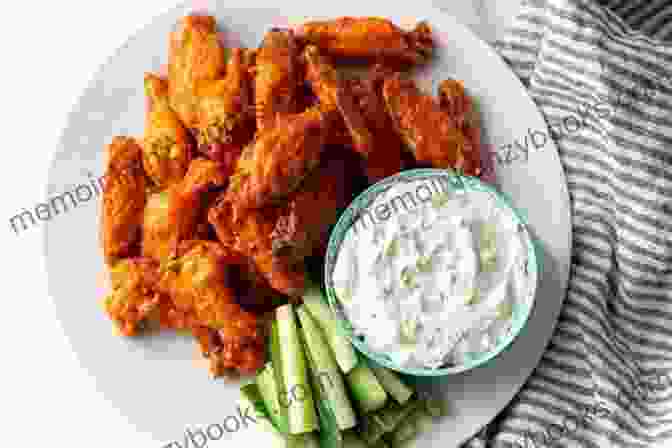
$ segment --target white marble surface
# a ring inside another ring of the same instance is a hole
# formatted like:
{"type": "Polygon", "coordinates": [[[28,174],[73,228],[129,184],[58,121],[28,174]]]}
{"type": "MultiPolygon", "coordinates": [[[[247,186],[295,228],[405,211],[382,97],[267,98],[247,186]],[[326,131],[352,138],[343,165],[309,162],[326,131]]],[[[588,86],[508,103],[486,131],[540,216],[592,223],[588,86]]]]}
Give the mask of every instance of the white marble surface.
{"type": "Polygon", "coordinates": [[[452,15],[473,29],[477,35],[486,41],[491,42],[501,37],[520,9],[522,0],[433,0],[435,6],[452,15]]]}

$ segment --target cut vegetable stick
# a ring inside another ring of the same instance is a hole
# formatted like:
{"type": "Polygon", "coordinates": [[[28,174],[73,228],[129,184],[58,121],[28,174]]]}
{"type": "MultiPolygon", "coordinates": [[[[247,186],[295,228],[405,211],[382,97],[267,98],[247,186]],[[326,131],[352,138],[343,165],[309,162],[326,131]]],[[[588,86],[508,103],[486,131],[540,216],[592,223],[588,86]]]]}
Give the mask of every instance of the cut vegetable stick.
{"type": "MultiPolygon", "coordinates": [[[[270,343],[269,341],[271,362],[273,366],[273,372],[275,376],[276,384],[279,390],[279,394],[283,393],[285,388],[283,376],[281,349],[280,339],[277,320],[273,319],[270,324],[270,343]]],[[[281,406],[286,412],[287,406],[281,406]]]]}
{"type": "Polygon", "coordinates": [[[335,317],[324,300],[323,296],[319,287],[315,285],[308,285],[303,296],[303,302],[308,309],[311,315],[316,321],[321,329],[323,330],[329,345],[342,372],[347,374],[357,365],[358,359],[354,349],[346,336],[342,334],[335,317]]]}
{"type": "Polygon", "coordinates": [[[314,372],[321,394],[327,401],[336,418],[339,430],[344,430],[352,428],[356,425],[356,415],[348,397],[344,381],[338,366],[321,330],[311,316],[304,305],[296,309],[301,323],[303,339],[306,345],[306,350],[314,366],[314,372]]]}
{"type": "MultiPolygon", "coordinates": [[[[338,427],[336,417],[326,400],[321,398],[316,398],[317,403],[319,423],[320,427],[318,437],[321,448],[343,448],[343,439],[342,434],[338,427]]],[[[319,386],[315,379],[313,382],[313,390],[316,397],[318,397],[319,386]]]]}
{"type": "Polygon", "coordinates": [[[383,367],[371,364],[370,366],[373,372],[387,393],[391,395],[399,404],[403,404],[407,402],[413,394],[413,390],[405,384],[397,374],[390,370],[383,367]]]}
{"type": "Polygon", "coordinates": [[[281,348],[277,319],[273,319],[270,323],[269,335],[269,340],[271,363],[273,367],[273,373],[275,377],[275,384],[278,390],[278,400],[281,414],[280,419],[284,421],[286,426],[286,433],[289,434],[288,409],[288,395],[285,386],[283,375],[281,348]]]}
{"type": "MultiPolygon", "coordinates": [[[[283,392],[287,394],[287,410],[289,430],[290,434],[301,434],[310,432],[318,429],[318,422],[308,376],[305,354],[300,340],[296,317],[292,304],[287,304],[276,308],[282,374],[285,388],[283,392]]],[[[282,406],[282,396],[280,400],[282,406]]]]}
{"type": "Polygon", "coordinates": [[[256,383],[267,412],[271,420],[277,429],[283,433],[288,434],[288,423],[286,410],[281,405],[279,400],[280,396],[280,388],[277,382],[277,377],[272,362],[269,362],[256,377],[256,383]]]}
{"type": "MultiPolygon", "coordinates": [[[[326,399],[322,394],[323,388],[320,384],[315,372],[316,372],[315,364],[310,355],[310,350],[305,350],[308,366],[308,370],[312,389],[318,413],[319,425],[318,439],[320,444],[320,448],[343,448],[343,439],[342,434],[338,427],[335,415],[326,399]]],[[[302,343],[306,346],[304,333],[300,332],[302,343]]]]}

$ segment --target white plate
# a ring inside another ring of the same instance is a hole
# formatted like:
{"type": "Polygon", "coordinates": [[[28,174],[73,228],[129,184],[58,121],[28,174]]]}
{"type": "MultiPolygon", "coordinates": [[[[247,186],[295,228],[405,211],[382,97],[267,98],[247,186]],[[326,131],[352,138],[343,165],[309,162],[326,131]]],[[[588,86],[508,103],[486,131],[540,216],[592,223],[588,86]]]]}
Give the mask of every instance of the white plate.
{"type": "MultiPolygon", "coordinates": [[[[102,175],[104,146],[117,134],[142,135],[144,115],[143,72],[159,70],[166,62],[168,35],[176,20],[195,9],[215,14],[228,42],[257,46],[267,28],[297,23],[308,17],[333,17],[343,15],[381,15],[407,26],[422,18],[430,21],[439,39],[438,59],[422,77],[434,81],[452,76],[464,80],[469,91],[477,100],[484,126],[484,144],[497,149],[516,140],[523,142],[530,129],[548,134],[546,124],[514,74],[490,47],[449,16],[421,2],[395,2],[379,0],[343,0],[324,2],[283,1],[281,9],[267,5],[265,0],[203,1],[182,6],[162,15],[126,43],[101,69],[78,103],[69,120],[50,172],[48,197],[59,195],[102,175]]],[[[124,339],[113,335],[112,326],[100,307],[104,290],[100,281],[104,268],[98,240],[99,199],[95,198],[51,219],[45,236],[50,292],[56,303],[57,315],[81,363],[96,379],[98,390],[142,432],[149,432],[160,447],[176,439],[184,447],[184,429],[222,423],[227,416],[236,415],[237,384],[210,380],[203,366],[198,366],[195,346],[189,338],[167,335],[152,338],[124,339]]],[[[565,293],[570,257],[570,215],[566,183],[555,146],[548,140],[543,148],[530,151],[528,159],[495,166],[499,185],[518,209],[527,213],[531,230],[543,247],[545,261],[535,308],[527,326],[508,351],[483,368],[449,377],[442,387],[452,403],[452,415],[424,436],[418,446],[455,447],[492,419],[509,402],[537,364],[554,327],[565,293]]],[[[243,430],[223,436],[241,440],[261,440],[254,430],[243,430]]],[[[228,427],[233,429],[233,420],[228,419],[228,427]]]]}

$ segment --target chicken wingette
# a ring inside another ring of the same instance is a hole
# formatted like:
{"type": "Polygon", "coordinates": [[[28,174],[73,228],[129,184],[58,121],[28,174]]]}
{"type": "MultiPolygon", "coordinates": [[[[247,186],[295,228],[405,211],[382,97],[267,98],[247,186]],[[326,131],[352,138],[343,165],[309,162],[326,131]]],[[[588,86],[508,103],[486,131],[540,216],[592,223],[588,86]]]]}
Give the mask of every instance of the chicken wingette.
{"type": "Polygon", "coordinates": [[[426,62],[431,56],[434,46],[431,29],[426,22],[419,22],[412,31],[408,32],[402,30],[389,20],[377,17],[341,17],[333,20],[315,21],[310,21],[299,26],[296,32],[297,36],[301,41],[315,45],[328,54],[335,57],[354,58],[361,58],[374,61],[385,61],[389,63],[418,64],[426,62]]]}
{"type": "Polygon", "coordinates": [[[120,258],[136,255],[139,251],[138,243],[141,235],[141,228],[146,199],[144,194],[148,183],[142,164],[142,148],[133,138],[119,136],[114,138],[107,148],[107,160],[105,174],[105,185],[102,204],[102,242],[105,259],[108,264],[115,262],[120,258]]]}
{"type": "Polygon", "coordinates": [[[446,79],[440,83],[438,90],[439,101],[441,108],[447,112],[453,119],[457,126],[461,128],[465,136],[471,143],[472,147],[477,149],[469,155],[476,159],[470,163],[479,167],[472,172],[479,175],[482,170],[481,161],[481,134],[480,123],[474,107],[473,101],[466,91],[464,85],[461,81],[452,79],[446,79]]]}
{"type": "Polygon", "coordinates": [[[246,311],[237,303],[235,289],[227,282],[226,269],[229,264],[240,262],[239,256],[233,253],[218,243],[211,241],[185,241],[180,244],[177,259],[163,266],[157,289],[171,298],[176,309],[193,313],[200,326],[212,329],[216,332],[221,342],[221,349],[209,355],[214,374],[221,374],[224,370],[233,369],[243,373],[252,373],[263,365],[265,358],[265,341],[259,318],[254,314],[246,311]]]}
{"type": "Polygon", "coordinates": [[[195,93],[197,105],[194,129],[197,139],[199,151],[214,160],[224,164],[230,172],[244,147],[251,139],[254,132],[253,109],[251,103],[251,79],[249,72],[253,56],[251,51],[238,48],[234,48],[229,50],[229,58],[226,69],[226,76],[218,79],[197,81],[195,87],[195,93]]]}
{"type": "Polygon", "coordinates": [[[396,131],[393,123],[386,109],[382,91],[384,79],[394,73],[390,69],[380,65],[376,65],[363,77],[350,80],[350,85],[357,103],[373,136],[373,148],[364,161],[363,167],[370,183],[374,183],[384,178],[395,174],[406,168],[406,162],[404,156],[403,143],[396,131]]]}
{"type": "Polygon", "coordinates": [[[168,74],[170,103],[186,127],[190,129],[195,128],[197,120],[198,99],[195,92],[197,82],[220,79],[224,76],[226,69],[226,61],[224,48],[218,39],[216,23],[214,17],[205,15],[190,15],[183,18],[176,28],[170,35],[168,74]]]}
{"type": "Polygon", "coordinates": [[[257,126],[258,132],[274,126],[276,118],[298,112],[298,88],[300,76],[297,57],[297,47],[292,30],[276,29],[267,32],[257,53],[253,71],[254,75],[254,98],[257,126]]]}
{"type": "Polygon", "coordinates": [[[347,83],[336,70],[328,57],[320,53],[319,49],[313,45],[309,45],[304,49],[303,56],[306,68],[306,78],[319,101],[319,107],[326,113],[339,112],[346,128],[352,140],[354,149],[364,157],[368,157],[374,146],[373,137],[367,126],[361,111],[356,104],[352,93],[347,83]]]}
{"type": "Polygon", "coordinates": [[[414,81],[396,75],[384,80],[383,93],[387,110],[399,134],[418,162],[438,168],[452,168],[469,175],[478,175],[480,171],[480,159],[478,151],[449,113],[442,109],[438,101],[434,98],[421,92],[414,81]]]}

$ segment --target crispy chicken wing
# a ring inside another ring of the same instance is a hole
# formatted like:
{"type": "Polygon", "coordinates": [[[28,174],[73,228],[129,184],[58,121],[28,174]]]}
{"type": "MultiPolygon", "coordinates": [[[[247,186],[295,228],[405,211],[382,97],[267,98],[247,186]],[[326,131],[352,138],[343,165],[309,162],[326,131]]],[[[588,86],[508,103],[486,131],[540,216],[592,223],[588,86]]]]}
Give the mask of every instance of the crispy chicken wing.
{"type": "Polygon", "coordinates": [[[238,162],[227,193],[236,213],[249,208],[259,208],[283,198],[296,189],[305,176],[318,164],[332,118],[315,107],[302,113],[278,118],[274,126],[260,133],[252,144],[246,147],[238,162]]]}
{"type": "Polygon", "coordinates": [[[190,136],[169,104],[167,81],[152,74],[146,74],[144,81],[145,89],[149,102],[145,128],[145,135],[142,143],[143,153],[143,166],[150,179],[160,188],[179,182],[186,172],[191,159],[192,143],[190,136]]]}
{"type": "Polygon", "coordinates": [[[254,131],[253,112],[251,104],[251,79],[249,75],[249,69],[253,55],[251,51],[235,48],[230,50],[230,54],[225,77],[220,79],[197,81],[195,90],[197,105],[196,121],[194,125],[197,137],[199,151],[216,161],[223,163],[232,170],[235,162],[239,156],[243,146],[251,140],[254,131]]]}
{"type": "Polygon", "coordinates": [[[265,36],[256,56],[254,71],[255,108],[257,121],[257,130],[262,131],[273,126],[277,117],[295,113],[299,111],[297,107],[298,97],[298,87],[299,75],[297,65],[297,48],[293,31],[275,28],[269,31],[265,36]]]}
{"type": "Polygon", "coordinates": [[[325,161],[304,181],[299,189],[290,196],[288,203],[282,210],[271,235],[273,252],[275,256],[290,260],[291,263],[300,263],[306,257],[323,253],[326,247],[331,226],[335,224],[340,210],[347,205],[352,195],[351,180],[354,175],[344,159],[333,157],[325,161]]]}
{"type": "Polygon", "coordinates": [[[383,82],[386,77],[391,76],[394,72],[387,68],[376,64],[364,78],[351,81],[351,88],[356,99],[358,107],[362,110],[367,126],[372,131],[374,142],[373,149],[364,161],[364,168],[369,181],[373,183],[402,171],[406,166],[403,154],[403,142],[395,130],[394,125],[387,111],[383,97],[383,82]]]}
{"type": "Polygon", "coordinates": [[[448,79],[441,82],[438,89],[439,102],[443,110],[449,113],[457,125],[462,129],[465,136],[476,150],[468,154],[475,159],[469,163],[479,167],[473,172],[479,175],[481,171],[480,160],[481,132],[479,120],[474,108],[473,101],[466,91],[462,82],[458,80],[448,79]]]}
{"type": "Polygon", "coordinates": [[[198,99],[195,92],[196,82],[220,79],[225,75],[225,54],[224,49],[218,39],[215,19],[211,16],[189,15],[184,18],[170,36],[169,63],[169,88],[170,104],[187,128],[196,128],[197,119],[198,99]]]}
{"type": "Polygon", "coordinates": [[[215,356],[216,374],[225,369],[234,369],[244,373],[252,373],[262,366],[265,358],[265,342],[263,332],[257,316],[242,309],[236,301],[234,289],[227,283],[226,273],[227,265],[231,263],[240,263],[240,257],[218,243],[210,241],[184,241],[180,246],[177,259],[164,267],[157,288],[171,297],[176,309],[193,313],[201,326],[213,329],[219,338],[221,348],[210,353],[210,357],[215,356]]]}
{"type": "Polygon", "coordinates": [[[305,42],[313,44],[334,57],[361,58],[409,64],[417,64],[425,62],[431,56],[434,46],[429,25],[424,22],[419,22],[412,32],[405,32],[387,19],[375,17],[342,17],[332,20],[306,22],[297,29],[297,37],[305,42]]]}
{"type": "Polygon", "coordinates": [[[412,151],[417,161],[424,163],[428,163],[437,168],[453,168],[461,171],[468,175],[477,175],[480,171],[480,158],[477,153],[478,150],[465,135],[462,129],[458,127],[451,115],[442,109],[438,101],[430,96],[423,94],[412,80],[402,79],[398,74],[384,81],[383,93],[387,109],[397,130],[406,144],[412,151]]]}
{"type": "Polygon", "coordinates": [[[159,307],[160,295],[155,289],[158,279],[158,263],[146,258],[134,258],[132,259],[121,259],[110,268],[110,275],[112,291],[105,299],[105,309],[108,315],[120,333],[125,336],[134,336],[144,324],[146,319],[159,307]]]}
{"type": "Polygon", "coordinates": [[[216,242],[197,240],[189,240],[180,243],[175,259],[166,262],[161,265],[161,277],[157,286],[160,291],[169,295],[172,299],[177,309],[193,312],[202,325],[217,328],[227,325],[227,316],[236,314],[239,308],[235,301],[234,290],[225,284],[225,270],[228,263],[239,261],[238,257],[216,242]]]}
{"type": "Polygon", "coordinates": [[[105,259],[109,264],[120,258],[134,255],[139,240],[145,202],[145,190],[147,183],[146,177],[142,165],[142,151],[140,146],[134,139],[126,137],[115,137],[112,142],[107,148],[107,158],[102,210],[102,241],[105,259]]]}
{"type": "Polygon", "coordinates": [[[366,158],[373,149],[373,137],[368,129],[364,118],[360,110],[355,103],[355,100],[347,84],[332,65],[328,57],[320,54],[319,49],[313,45],[308,45],[305,49],[303,54],[306,65],[306,77],[319,101],[321,107],[325,112],[336,111],[340,113],[346,128],[352,140],[354,149],[366,158]]]}
{"type": "Polygon", "coordinates": [[[180,183],[160,192],[152,194],[148,199],[144,214],[142,250],[144,255],[162,261],[172,258],[175,254],[180,241],[206,236],[207,232],[205,221],[207,205],[210,201],[208,197],[211,190],[223,187],[227,181],[223,165],[213,161],[204,159],[195,159],[191,163],[185,177],[180,183]]]}
{"type": "Polygon", "coordinates": [[[208,219],[215,229],[218,239],[224,246],[229,247],[251,258],[258,272],[265,277],[272,288],[288,296],[297,296],[303,291],[305,284],[305,273],[302,266],[294,266],[288,260],[274,256],[271,235],[282,211],[281,207],[269,206],[258,209],[249,209],[238,215],[234,215],[232,202],[225,193],[209,211],[208,219]]]}

